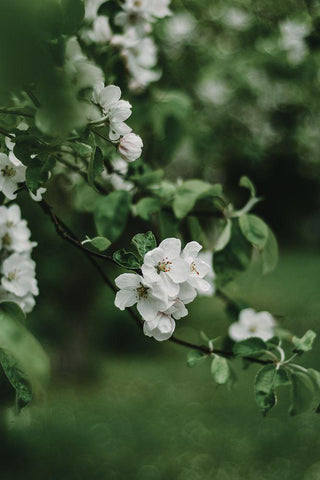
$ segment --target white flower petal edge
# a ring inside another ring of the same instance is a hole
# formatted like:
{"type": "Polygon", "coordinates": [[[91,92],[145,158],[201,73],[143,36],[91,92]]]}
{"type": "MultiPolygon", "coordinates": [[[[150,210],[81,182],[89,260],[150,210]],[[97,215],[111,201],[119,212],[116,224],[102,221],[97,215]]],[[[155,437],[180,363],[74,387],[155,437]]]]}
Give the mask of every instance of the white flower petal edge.
{"type": "Polygon", "coordinates": [[[234,323],[229,327],[228,333],[231,339],[235,341],[240,341],[252,337],[258,337],[265,341],[271,338],[274,334],[274,327],[276,326],[276,322],[270,313],[265,311],[257,312],[253,308],[248,308],[242,310],[239,315],[239,321],[234,323]]]}

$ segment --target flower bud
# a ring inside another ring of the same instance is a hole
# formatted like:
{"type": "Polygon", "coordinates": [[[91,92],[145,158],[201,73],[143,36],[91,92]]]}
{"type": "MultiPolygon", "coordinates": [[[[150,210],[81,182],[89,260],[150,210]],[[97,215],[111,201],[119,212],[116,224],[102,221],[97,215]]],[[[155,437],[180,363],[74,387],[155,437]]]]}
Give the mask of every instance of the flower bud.
{"type": "Polygon", "coordinates": [[[118,148],[120,154],[122,158],[129,162],[132,162],[136,160],[141,156],[143,144],[142,139],[137,135],[133,133],[130,133],[121,138],[118,148]]]}

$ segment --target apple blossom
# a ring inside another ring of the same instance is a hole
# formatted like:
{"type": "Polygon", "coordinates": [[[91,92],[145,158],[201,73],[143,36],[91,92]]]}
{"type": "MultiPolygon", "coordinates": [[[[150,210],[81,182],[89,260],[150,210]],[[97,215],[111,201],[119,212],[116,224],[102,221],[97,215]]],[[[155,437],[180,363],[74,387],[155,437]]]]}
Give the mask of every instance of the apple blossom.
{"type": "Polygon", "coordinates": [[[99,15],[94,19],[92,24],[90,28],[85,26],[81,33],[81,38],[87,43],[106,44],[110,41],[112,34],[110,27],[108,18],[103,15],[99,15]]]}
{"type": "Polygon", "coordinates": [[[18,188],[18,184],[25,180],[25,172],[26,168],[20,161],[18,165],[12,161],[6,154],[0,152],[0,190],[7,198],[11,200],[16,198],[16,193],[15,193],[18,188]]]}
{"type": "Polygon", "coordinates": [[[167,314],[159,312],[156,316],[154,320],[149,322],[144,322],[143,331],[146,336],[155,338],[158,341],[164,341],[169,339],[172,335],[175,329],[175,322],[171,316],[167,314]]]}
{"type": "Polygon", "coordinates": [[[29,251],[38,244],[30,241],[30,235],[31,233],[27,226],[27,222],[21,219],[21,214],[19,206],[15,204],[8,207],[2,206],[0,208],[0,237],[2,241],[2,249],[8,252],[16,252],[20,253],[29,251]]]}
{"type": "Polygon", "coordinates": [[[140,158],[142,151],[143,143],[141,137],[133,133],[129,133],[120,139],[118,149],[120,154],[123,159],[129,161],[127,162],[132,162],[140,158]]]}
{"type": "Polygon", "coordinates": [[[274,334],[274,328],[276,324],[275,320],[269,312],[265,311],[257,312],[251,308],[247,308],[240,311],[238,322],[232,323],[229,328],[228,332],[231,339],[235,341],[240,341],[252,337],[258,337],[264,340],[270,339],[274,334]]]}
{"type": "Polygon", "coordinates": [[[211,296],[214,294],[215,290],[215,285],[214,281],[216,276],[212,266],[213,264],[213,252],[209,250],[205,250],[207,251],[200,251],[198,255],[198,259],[204,261],[208,266],[209,264],[209,270],[205,276],[204,275],[204,280],[206,280],[210,285],[210,287],[208,291],[202,291],[201,294],[203,296],[211,296]]]}
{"type": "Polygon", "coordinates": [[[120,290],[116,293],[115,304],[121,311],[136,304],[139,312],[144,320],[149,321],[154,320],[159,310],[166,310],[169,306],[168,298],[164,289],[157,285],[156,288],[147,282],[140,275],[131,273],[123,273],[115,279],[115,283],[120,290]]]}
{"type": "Polygon", "coordinates": [[[35,300],[32,294],[28,292],[25,296],[21,297],[18,296],[5,290],[4,288],[0,286],[0,303],[3,302],[13,302],[18,304],[25,314],[26,313],[30,313],[33,309],[35,305],[35,300]]]}
{"type": "Polygon", "coordinates": [[[2,287],[6,289],[9,292],[21,297],[23,297],[29,293],[34,295],[38,295],[38,291],[37,282],[35,278],[35,262],[25,255],[16,253],[14,253],[3,261],[1,269],[2,276],[1,283],[2,287]]]}
{"type": "Polygon", "coordinates": [[[184,249],[181,256],[186,261],[189,266],[189,277],[187,281],[191,287],[195,288],[199,293],[207,293],[210,289],[210,284],[204,278],[210,270],[210,266],[205,262],[198,257],[198,254],[203,247],[197,242],[193,241],[187,244],[184,249]]]}

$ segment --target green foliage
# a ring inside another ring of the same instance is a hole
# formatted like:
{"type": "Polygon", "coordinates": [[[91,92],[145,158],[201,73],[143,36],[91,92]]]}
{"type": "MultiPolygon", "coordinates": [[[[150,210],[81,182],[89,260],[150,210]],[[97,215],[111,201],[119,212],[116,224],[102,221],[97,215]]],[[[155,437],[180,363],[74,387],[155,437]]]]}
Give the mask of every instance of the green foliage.
{"type": "Polygon", "coordinates": [[[198,350],[192,350],[188,352],[187,360],[187,364],[189,367],[193,367],[198,365],[204,361],[208,356],[205,353],[198,350]]]}
{"type": "Polygon", "coordinates": [[[40,155],[31,160],[26,170],[26,185],[31,192],[35,194],[38,189],[46,182],[48,181],[49,175],[51,171],[54,167],[56,161],[51,155],[45,154],[40,155]]]}
{"type": "Polygon", "coordinates": [[[95,183],[96,177],[98,177],[103,171],[104,167],[103,158],[103,154],[100,148],[99,147],[95,147],[92,151],[88,168],[87,177],[88,175],[88,182],[90,186],[97,190],[95,183]]]}
{"type": "Polygon", "coordinates": [[[135,206],[135,208],[136,214],[146,221],[150,220],[152,214],[156,213],[160,210],[161,206],[159,201],[155,198],[151,197],[146,197],[139,200],[139,201],[135,206]]]}
{"type": "Polygon", "coordinates": [[[278,250],[278,246],[277,241],[275,236],[270,228],[268,228],[268,235],[267,240],[261,253],[262,263],[263,275],[272,272],[275,268],[278,262],[278,257],[279,255],[278,250]]]}
{"type": "Polygon", "coordinates": [[[115,252],[114,252],[113,256],[113,260],[119,265],[125,268],[132,270],[136,270],[140,269],[141,265],[138,259],[132,252],[128,252],[124,249],[122,249],[115,252]]]}
{"type": "Polygon", "coordinates": [[[276,365],[270,364],[271,365],[266,365],[259,370],[256,376],[255,381],[254,389],[255,393],[255,398],[258,406],[261,410],[264,415],[276,404],[276,388],[280,386],[288,384],[288,378],[286,372],[283,368],[277,368],[276,365]]]}
{"type": "Polygon", "coordinates": [[[195,180],[188,180],[186,181],[176,189],[173,202],[173,210],[177,218],[180,219],[186,216],[193,208],[198,200],[206,197],[210,197],[221,196],[222,192],[221,184],[211,185],[201,180],[193,179],[195,180]]]}
{"type": "Polygon", "coordinates": [[[150,231],[147,231],[149,232],[136,234],[132,239],[132,242],[135,246],[140,256],[143,258],[147,252],[156,248],[157,244],[154,234],[150,231]]]}
{"type": "Polygon", "coordinates": [[[36,399],[43,395],[47,385],[49,376],[49,362],[47,357],[40,344],[26,328],[24,324],[24,315],[17,304],[8,302],[0,303],[0,362],[9,380],[16,392],[18,408],[21,408],[31,401],[32,397],[36,399]]]}
{"type": "Polygon", "coordinates": [[[119,238],[125,229],[129,213],[130,203],[130,196],[128,192],[119,190],[99,199],[96,205],[96,208],[94,214],[94,219],[99,236],[103,236],[108,238],[113,242],[119,238]]]}
{"type": "Polygon", "coordinates": [[[108,239],[106,237],[102,237],[98,236],[91,239],[89,238],[82,242],[82,244],[89,243],[95,248],[100,251],[104,251],[108,249],[112,242],[108,239]]]}
{"type": "Polygon", "coordinates": [[[232,235],[230,241],[224,249],[215,253],[213,261],[215,271],[217,275],[218,284],[223,285],[229,282],[239,273],[245,270],[249,265],[251,260],[252,248],[250,244],[243,235],[235,220],[232,220],[232,235]]]}
{"type": "Polygon", "coordinates": [[[229,366],[228,361],[226,358],[216,355],[215,355],[212,361],[211,366],[211,372],[213,376],[214,381],[218,384],[220,385],[225,384],[229,382],[231,378],[231,371],[229,366]]]}
{"type": "Polygon", "coordinates": [[[248,189],[252,198],[256,196],[256,191],[254,186],[251,180],[246,176],[242,176],[240,179],[239,184],[241,186],[248,189]]]}
{"type": "Polygon", "coordinates": [[[297,371],[293,371],[291,374],[291,403],[289,413],[291,416],[303,413],[304,412],[309,409],[312,403],[314,392],[312,380],[304,373],[297,371]]]}
{"type": "Polygon", "coordinates": [[[253,355],[254,356],[262,353],[266,351],[267,349],[267,344],[260,338],[256,337],[252,337],[235,343],[233,347],[233,351],[235,355],[243,357],[251,356],[253,355]]]}
{"type": "Polygon", "coordinates": [[[261,250],[267,243],[269,230],[267,225],[260,218],[255,215],[251,214],[244,214],[239,217],[239,222],[240,228],[242,232],[245,237],[252,245],[257,247],[261,250]]]}
{"type": "Polygon", "coordinates": [[[303,336],[304,337],[300,338],[293,336],[292,341],[295,347],[294,351],[300,353],[310,351],[312,348],[313,343],[316,337],[316,333],[312,330],[308,330],[303,336]]]}

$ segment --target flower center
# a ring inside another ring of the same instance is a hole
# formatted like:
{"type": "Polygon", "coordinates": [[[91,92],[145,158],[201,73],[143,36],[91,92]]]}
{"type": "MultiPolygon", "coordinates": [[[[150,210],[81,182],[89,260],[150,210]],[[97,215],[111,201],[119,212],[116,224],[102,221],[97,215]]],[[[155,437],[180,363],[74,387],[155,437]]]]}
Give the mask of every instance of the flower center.
{"type": "Polygon", "coordinates": [[[171,268],[172,262],[168,260],[168,257],[164,258],[166,259],[163,259],[156,264],[158,265],[155,265],[155,269],[156,269],[158,274],[160,274],[162,272],[170,272],[171,270],[171,268]]]}
{"type": "Polygon", "coordinates": [[[7,165],[0,171],[2,172],[4,177],[8,177],[10,178],[16,175],[16,170],[14,168],[7,165]]]}
{"type": "Polygon", "coordinates": [[[136,291],[140,299],[142,298],[146,298],[148,297],[148,293],[149,287],[146,287],[140,283],[140,287],[137,288],[136,291]]]}
{"type": "Polygon", "coordinates": [[[8,246],[10,245],[12,241],[10,236],[7,232],[2,238],[2,242],[4,246],[8,246]]]}
{"type": "Polygon", "coordinates": [[[257,327],[253,325],[249,328],[249,332],[251,333],[255,333],[257,331],[257,327]]]}
{"type": "Polygon", "coordinates": [[[9,272],[7,277],[10,282],[16,279],[17,277],[17,273],[14,269],[14,271],[9,272]]]}
{"type": "Polygon", "coordinates": [[[197,270],[195,262],[193,261],[190,266],[190,271],[191,273],[195,272],[198,276],[199,275],[199,271],[197,270]]]}

